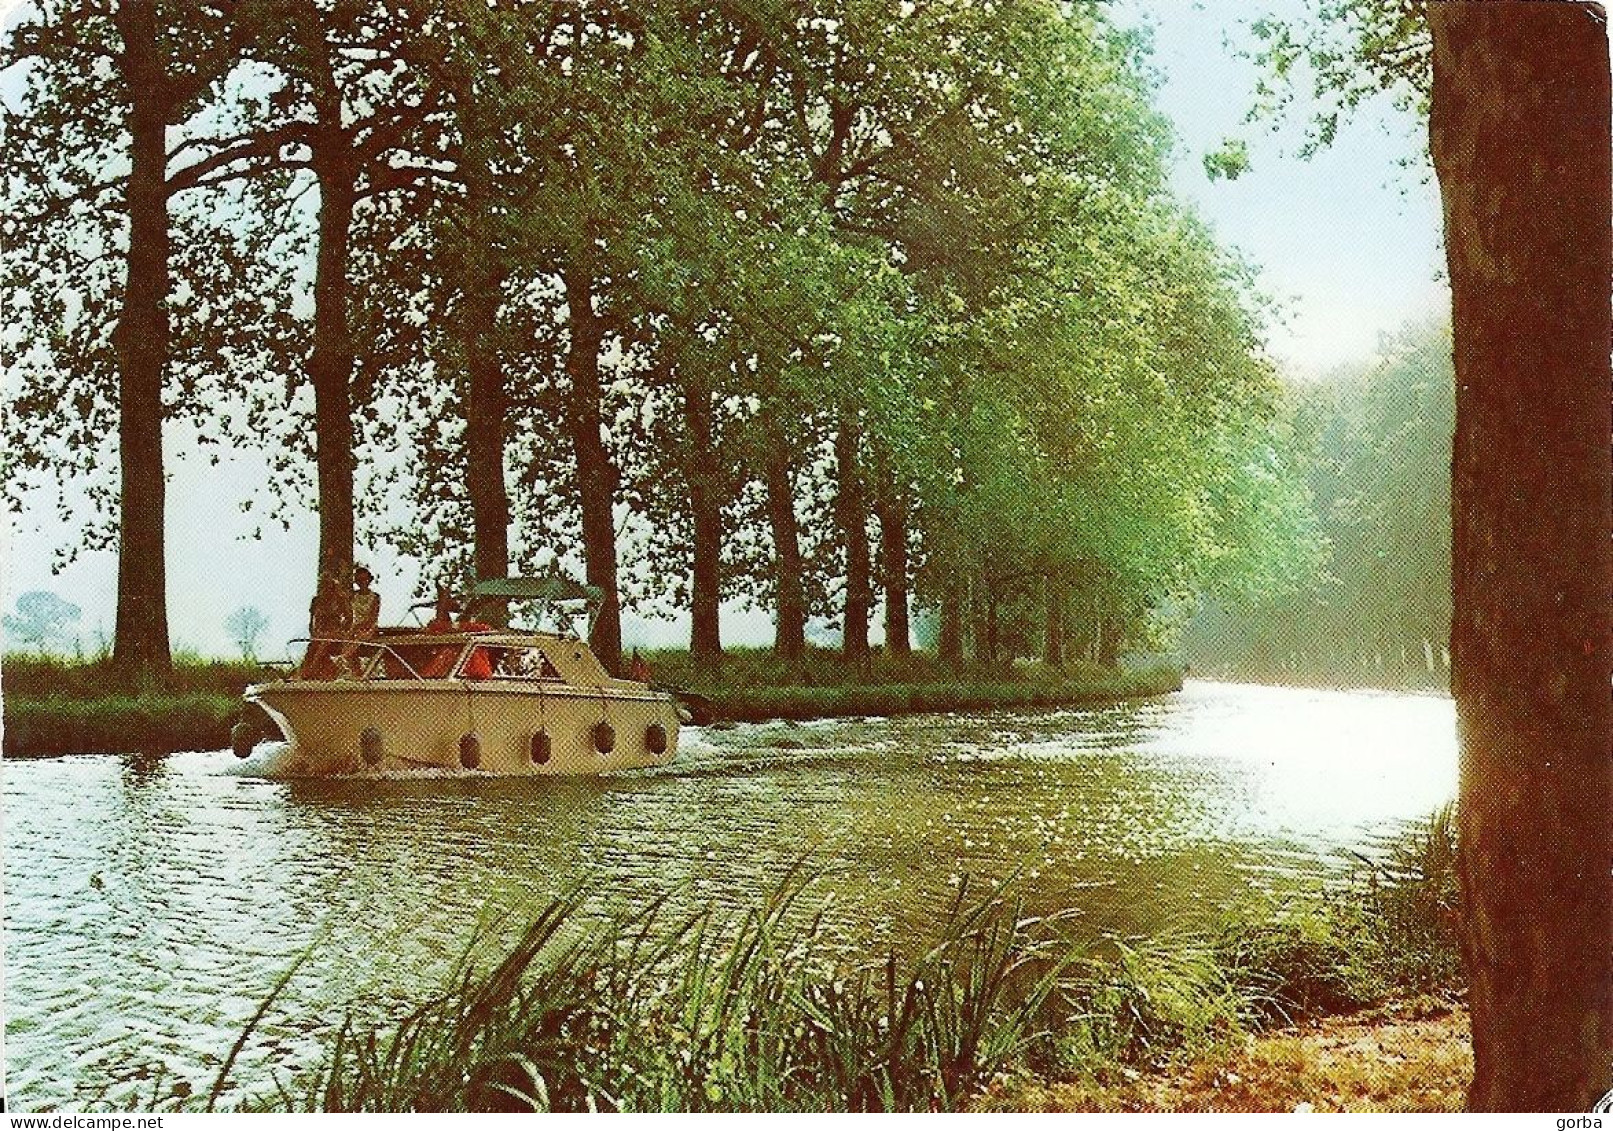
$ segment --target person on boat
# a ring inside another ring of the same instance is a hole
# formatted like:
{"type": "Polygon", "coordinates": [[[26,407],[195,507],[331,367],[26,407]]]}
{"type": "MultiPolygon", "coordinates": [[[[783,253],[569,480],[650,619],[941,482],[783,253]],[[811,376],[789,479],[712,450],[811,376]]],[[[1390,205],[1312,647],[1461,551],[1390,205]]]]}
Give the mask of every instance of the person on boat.
{"type": "Polygon", "coordinates": [[[629,670],[629,680],[649,684],[653,678],[651,670],[648,664],[641,656],[636,646],[633,650],[629,670]]]}
{"type": "MultiPolygon", "coordinates": [[[[438,588],[432,617],[423,628],[426,633],[440,635],[455,632],[454,615],[459,609],[459,604],[446,589],[438,588]]],[[[448,677],[460,652],[460,646],[455,643],[434,649],[419,671],[420,677],[428,679],[440,679],[448,677]]]]}
{"type": "MultiPolygon", "coordinates": [[[[478,646],[473,649],[462,670],[462,678],[469,680],[483,680],[491,678],[494,672],[493,656],[490,650],[483,646],[478,646]]],[[[491,631],[493,626],[477,619],[468,610],[459,620],[458,631],[465,632],[491,631]]]]}
{"type": "Polygon", "coordinates": [[[321,576],[318,590],[311,604],[309,628],[310,642],[298,674],[301,679],[320,680],[333,678],[335,671],[334,657],[342,647],[338,640],[347,634],[351,620],[351,606],[340,581],[334,573],[327,573],[321,576]]]}
{"type": "Polygon", "coordinates": [[[351,600],[351,635],[356,639],[374,639],[378,634],[381,604],[379,595],[370,588],[374,574],[361,564],[354,569],[354,590],[351,600]]]}
{"type": "Polygon", "coordinates": [[[447,633],[455,630],[454,616],[459,610],[458,602],[444,589],[438,589],[437,596],[432,617],[425,627],[425,631],[432,633],[447,633]]]}
{"type": "Polygon", "coordinates": [[[354,590],[350,598],[350,621],[348,631],[351,641],[342,648],[341,659],[344,666],[354,679],[361,675],[361,665],[358,659],[358,641],[375,639],[378,635],[380,611],[380,596],[370,588],[374,575],[362,564],[353,569],[354,590]]]}

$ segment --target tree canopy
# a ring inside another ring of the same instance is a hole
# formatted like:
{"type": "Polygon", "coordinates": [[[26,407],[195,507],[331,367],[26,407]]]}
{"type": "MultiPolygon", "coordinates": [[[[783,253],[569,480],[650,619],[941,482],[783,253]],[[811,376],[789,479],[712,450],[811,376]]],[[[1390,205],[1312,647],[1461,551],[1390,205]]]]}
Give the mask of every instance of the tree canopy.
{"type": "MultiPolygon", "coordinates": [[[[621,608],[694,610],[693,650],[719,658],[718,609],[739,600],[773,609],[782,651],[798,652],[810,616],[838,624],[848,655],[866,652],[870,619],[884,606],[887,647],[905,649],[916,612],[945,650],[1001,658],[1040,635],[1051,659],[1069,642],[1103,659],[1153,638],[1194,594],[1284,585],[1319,553],[1251,278],[1167,186],[1168,127],[1152,107],[1143,43],[1093,6],[1043,3],[624,4],[247,0],[219,5],[63,0],[34,7],[13,33],[4,62],[26,74],[11,130],[4,279],[20,315],[10,330],[9,499],[56,475],[91,482],[108,522],[94,544],[129,543],[128,481],[104,470],[114,424],[129,441],[183,415],[207,438],[268,449],[282,506],[313,503],[321,514],[321,570],[347,569],[355,540],[387,541],[422,561],[427,585],[556,564],[579,570],[606,595],[594,640],[607,664],[618,660],[621,608]],[[166,140],[145,211],[130,207],[141,93],[113,63],[134,58],[167,73],[166,140]],[[112,315],[117,305],[163,314],[167,331],[118,364],[112,315]],[[131,425],[126,413],[154,358],[162,376],[159,404],[131,425]],[[154,240],[167,250],[142,273],[121,266],[154,240]],[[134,15],[155,34],[131,39],[134,15]]],[[[119,602],[162,600],[160,575],[132,576],[119,602]]]]}

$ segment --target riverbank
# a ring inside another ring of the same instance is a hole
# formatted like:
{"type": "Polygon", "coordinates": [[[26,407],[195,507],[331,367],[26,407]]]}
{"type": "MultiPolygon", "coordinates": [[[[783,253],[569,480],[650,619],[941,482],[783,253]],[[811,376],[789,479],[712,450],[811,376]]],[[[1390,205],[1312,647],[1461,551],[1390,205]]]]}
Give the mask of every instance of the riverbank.
{"type": "MultiPolygon", "coordinates": [[[[952,666],[922,652],[906,657],[874,657],[862,665],[845,664],[835,653],[812,649],[800,662],[784,663],[762,649],[735,649],[717,666],[698,666],[682,651],[657,651],[644,654],[657,684],[687,691],[698,722],[713,723],[1095,704],[1168,693],[1182,688],[1182,668],[1168,659],[1113,670],[1081,663],[1058,667],[970,663],[952,666]]],[[[71,753],[165,753],[228,747],[231,727],[241,716],[241,692],[247,684],[277,673],[253,663],[179,659],[164,685],[119,689],[107,663],[8,655],[0,672],[5,757],[54,756],[71,753]]]]}
{"type": "Polygon", "coordinates": [[[877,652],[861,664],[846,663],[834,650],[811,649],[798,661],[786,662],[764,649],[732,649],[718,665],[696,665],[685,651],[656,651],[643,654],[658,684],[691,693],[697,722],[752,722],[780,719],[800,721],[823,718],[975,710],[1091,705],[1170,693],[1182,689],[1183,667],[1172,658],[1151,658],[1112,668],[1076,661],[1056,666],[1028,663],[943,662],[928,652],[893,657],[877,652]]]}
{"type": "MultiPolygon", "coordinates": [[[[395,1024],[341,1027],[319,1068],[292,1084],[232,1076],[233,1054],[223,1063],[208,1102],[228,1091],[246,1109],[352,1111],[1294,1110],[1447,1110],[1457,1105],[1471,1065],[1463,1054],[1462,975],[1456,949],[1453,825],[1448,811],[1410,833],[1374,871],[1296,899],[1233,909],[1215,928],[1139,939],[1071,942],[1063,918],[1027,918],[1009,894],[957,900],[935,932],[872,960],[854,957],[813,909],[819,882],[798,879],[738,920],[704,912],[668,921],[655,906],[602,924],[584,922],[576,895],[551,901],[496,963],[467,966],[440,995],[421,1004],[399,1002],[395,1024]]],[[[169,1106],[195,1106],[177,1094],[169,1106]]]]}
{"type": "Polygon", "coordinates": [[[1363,669],[1330,669],[1298,670],[1291,668],[1227,664],[1194,659],[1192,667],[1195,677],[1223,682],[1324,690],[1378,691],[1450,697],[1448,672],[1429,673],[1420,668],[1379,670],[1363,669]]]}
{"type": "Polygon", "coordinates": [[[1005,1081],[987,1090],[972,1106],[979,1111],[1040,1112],[1457,1112],[1463,1110],[1473,1068],[1468,1014],[1460,1004],[1422,996],[1354,1014],[1324,1018],[1266,1033],[1196,1059],[1157,1071],[1111,1070],[1080,1081],[1005,1081]]]}

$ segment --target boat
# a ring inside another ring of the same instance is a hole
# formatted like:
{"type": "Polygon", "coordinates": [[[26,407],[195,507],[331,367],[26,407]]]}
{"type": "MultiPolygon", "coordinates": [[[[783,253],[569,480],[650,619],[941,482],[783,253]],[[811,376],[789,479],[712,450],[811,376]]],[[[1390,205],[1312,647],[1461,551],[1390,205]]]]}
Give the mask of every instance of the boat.
{"type": "MultiPolygon", "coordinates": [[[[532,600],[556,609],[570,601],[596,602],[597,590],[560,579],[502,578],[480,582],[472,591],[466,621],[452,631],[430,631],[424,626],[386,627],[370,638],[321,637],[309,642],[344,658],[328,680],[292,676],[247,687],[243,696],[250,712],[258,707],[288,743],[275,772],[285,776],[322,776],[407,770],[471,771],[499,775],[593,775],[666,764],[675,757],[683,712],[675,696],[646,682],[612,677],[581,636],[564,628],[548,633],[478,623],[474,614],[488,605],[532,600]]],[[[236,755],[246,758],[254,749],[260,730],[244,720],[231,736],[236,755]]]]}

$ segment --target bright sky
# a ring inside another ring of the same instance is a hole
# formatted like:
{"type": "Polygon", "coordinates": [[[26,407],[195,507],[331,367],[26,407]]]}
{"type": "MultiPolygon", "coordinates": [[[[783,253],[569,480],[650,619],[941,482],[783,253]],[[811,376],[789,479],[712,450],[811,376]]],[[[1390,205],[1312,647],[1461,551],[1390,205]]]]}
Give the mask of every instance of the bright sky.
{"type": "MultiPolygon", "coordinates": [[[[1294,378],[1312,378],[1342,362],[1371,355],[1381,335],[1448,306],[1448,294],[1437,280],[1442,264],[1438,194],[1420,165],[1401,166],[1422,144],[1421,126],[1385,106],[1367,108],[1342,130],[1334,146],[1306,163],[1293,156],[1301,135],[1297,125],[1275,134],[1242,121],[1252,99],[1256,68],[1222,43],[1247,44],[1246,24],[1268,6],[1290,16],[1302,10],[1302,0],[1208,0],[1198,3],[1125,1],[1115,7],[1124,23],[1146,22],[1155,29],[1155,66],[1163,75],[1159,106],[1177,127],[1176,185],[1201,211],[1223,239],[1259,268],[1264,287],[1287,311],[1286,323],[1273,329],[1270,349],[1294,378]],[[1253,168],[1236,182],[1209,182],[1201,158],[1231,133],[1248,137],[1253,168]]],[[[304,631],[318,538],[312,514],[252,541],[253,522],[238,509],[265,472],[261,458],[246,453],[215,469],[186,454],[182,436],[173,434],[167,523],[170,627],[175,646],[223,656],[235,652],[222,624],[233,608],[252,603],[270,617],[264,655],[281,655],[281,642],[304,631]]],[[[3,549],[5,609],[28,589],[49,589],[82,607],[81,636],[87,649],[110,637],[115,617],[116,557],[110,552],[88,554],[53,576],[53,552],[73,535],[57,522],[48,498],[9,522],[3,549]]],[[[413,566],[361,545],[358,558],[372,565],[389,619],[407,605],[416,579],[413,566]]],[[[644,621],[629,617],[623,628],[628,645],[685,644],[688,621],[644,621]]],[[[726,643],[768,643],[771,621],[764,613],[725,611],[723,629],[726,643]]],[[[0,0],[0,14],[9,15],[16,3],[0,0]]]]}

